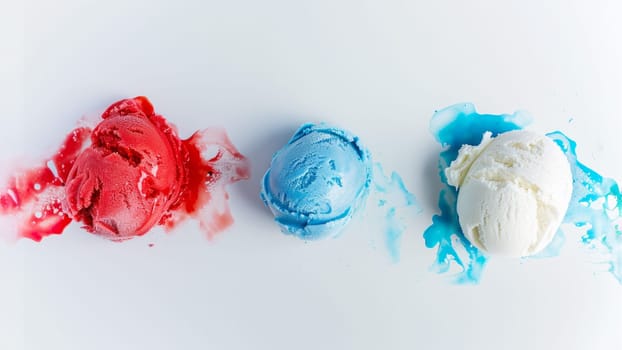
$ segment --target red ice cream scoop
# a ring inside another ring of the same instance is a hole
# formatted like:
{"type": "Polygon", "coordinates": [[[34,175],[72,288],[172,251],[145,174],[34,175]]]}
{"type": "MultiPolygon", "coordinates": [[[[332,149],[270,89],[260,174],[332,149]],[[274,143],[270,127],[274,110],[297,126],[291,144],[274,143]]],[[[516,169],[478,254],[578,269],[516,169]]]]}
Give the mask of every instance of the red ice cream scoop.
{"type": "Polygon", "coordinates": [[[166,125],[158,125],[150,105],[143,97],[132,100],[126,100],[112,106],[103,115],[104,120],[93,130],[91,137],[91,146],[83,151],[76,160],[68,176],[65,187],[67,207],[70,215],[75,219],[82,222],[87,230],[116,239],[140,235],[145,233],[158,222],[180,194],[181,181],[185,176],[179,155],[181,151],[181,144],[166,125]]]}
{"type": "Polygon", "coordinates": [[[116,102],[102,114],[102,121],[92,130],[79,128],[70,133],[60,150],[43,166],[15,176],[0,200],[2,212],[17,212],[27,216],[20,226],[20,236],[39,240],[44,236],[61,232],[72,219],[80,222],[87,231],[118,241],[145,234],[157,223],[169,228],[188,216],[198,218],[203,229],[209,234],[221,231],[233,221],[226,203],[227,195],[224,186],[249,176],[248,163],[229,141],[223,130],[209,129],[196,133],[186,141],[179,138],[174,127],[156,113],[146,97],[137,97],[116,102]],[[211,156],[205,156],[208,150],[213,152],[211,156]]]}

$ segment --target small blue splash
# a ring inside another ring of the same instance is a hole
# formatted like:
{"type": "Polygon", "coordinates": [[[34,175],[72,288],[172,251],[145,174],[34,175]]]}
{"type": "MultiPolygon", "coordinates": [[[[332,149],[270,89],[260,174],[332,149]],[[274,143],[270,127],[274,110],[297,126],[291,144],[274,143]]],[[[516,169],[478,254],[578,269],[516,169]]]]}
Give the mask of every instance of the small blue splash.
{"type": "Polygon", "coordinates": [[[451,162],[457,158],[459,149],[465,144],[472,145],[478,145],[481,141],[484,133],[488,131],[494,136],[504,132],[521,129],[530,123],[531,119],[526,113],[518,112],[512,114],[494,115],[477,113],[474,105],[470,103],[463,103],[454,105],[436,112],[433,116],[430,123],[430,130],[436,139],[443,147],[439,160],[439,175],[443,185],[440,192],[438,205],[441,211],[440,215],[434,215],[432,219],[432,225],[426,229],[423,235],[427,248],[437,247],[436,261],[431,268],[438,273],[448,272],[452,261],[458,265],[462,271],[455,277],[455,282],[460,284],[469,283],[478,283],[488,258],[467,240],[460,227],[456,210],[457,190],[452,186],[448,185],[444,172],[451,162]],[[466,256],[456,251],[457,246],[463,248],[466,252],[466,256]]]}
{"type": "Polygon", "coordinates": [[[622,196],[619,186],[616,181],[610,178],[605,178],[579,161],[576,154],[576,143],[561,132],[557,131],[546,135],[557,143],[566,155],[570,163],[573,176],[573,192],[569,208],[564,219],[564,223],[569,223],[581,228],[585,228],[585,234],[581,237],[582,242],[590,247],[607,252],[608,259],[604,262],[608,265],[608,269],[622,285],[622,234],[618,222],[622,216],[622,196]]]}
{"type": "Polygon", "coordinates": [[[406,227],[402,219],[398,214],[402,209],[414,207],[420,213],[422,208],[417,204],[415,196],[407,189],[400,175],[396,172],[392,172],[390,177],[386,176],[380,163],[374,163],[374,170],[373,180],[375,192],[379,196],[378,207],[386,209],[385,220],[385,242],[392,261],[397,263],[400,259],[400,246],[401,238],[406,227]]]}

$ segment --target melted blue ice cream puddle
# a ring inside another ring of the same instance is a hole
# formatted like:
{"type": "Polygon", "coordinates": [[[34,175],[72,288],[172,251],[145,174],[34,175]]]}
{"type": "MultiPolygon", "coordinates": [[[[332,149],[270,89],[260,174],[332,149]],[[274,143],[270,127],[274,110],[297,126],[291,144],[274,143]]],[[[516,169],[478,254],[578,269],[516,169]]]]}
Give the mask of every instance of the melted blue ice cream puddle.
{"type": "Polygon", "coordinates": [[[546,134],[557,143],[566,155],[570,163],[573,176],[573,192],[568,210],[564,219],[564,223],[569,223],[581,228],[585,228],[585,233],[581,238],[582,242],[592,248],[606,252],[608,256],[604,263],[608,265],[608,269],[622,285],[622,234],[618,222],[622,215],[622,196],[618,183],[613,179],[604,177],[578,160],[576,153],[576,143],[561,132],[557,131],[546,134]]]}
{"type": "Polygon", "coordinates": [[[391,259],[395,263],[400,261],[400,253],[401,239],[406,228],[404,221],[404,215],[410,215],[409,208],[414,208],[417,212],[421,212],[421,208],[417,203],[415,196],[407,189],[401,176],[396,171],[392,172],[390,176],[387,176],[380,163],[375,163],[373,170],[373,181],[375,193],[378,198],[378,207],[385,209],[384,217],[385,243],[391,259]]]}
{"type": "Polygon", "coordinates": [[[461,267],[461,271],[454,280],[458,283],[477,283],[488,260],[484,254],[467,240],[460,228],[456,206],[457,198],[457,190],[448,184],[445,174],[445,169],[457,158],[459,149],[464,145],[478,145],[482,140],[484,133],[488,131],[494,136],[504,132],[521,129],[530,123],[531,119],[526,115],[520,112],[510,115],[477,114],[474,104],[465,103],[455,105],[436,112],[430,123],[430,129],[435,138],[443,147],[439,160],[439,173],[442,184],[438,203],[441,213],[432,217],[433,224],[425,230],[424,235],[426,247],[431,248],[437,247],[436,260],[432,268],[438,273],[448,272],[452,261],[461,267]],[[461,257],[456,249],[456,245],[466,249],[467,257],[461,257]]]}
{"type": "MultiPolygon", "coordinates": [[[[525,113],[517,112],[513,114],[494,115],[477,113],[473,104],[465,103],[448,107],[435,113],[431,120],[430,129],[436,139],[443,147],[439,161],[439,173],[442,185],[439,197],[440,214],[433,217],[431,226],[423,233],[427,248],[437,248],[436,260],[432,267],[438,273],[448,272],[452,261],[462,269],[455,277],[455,283],[478,283],[488,259],[485,254],[467,240],[460,227],[456,208],[457,190],[448,184],[444,172],[451,162],[457,158],[460,147],[465,144],[478,146],[485,131],[490,131],[493,137],[501,133],[524,128],[532,121],[525,113]],[[466,256],[459,254],[457,248],[466,250],[466,256]]],[[[572,170],[573,178],[573,195],[563,222],[587,228],[581,241],[591,247],[600,247],[606,250],[609,256],[607,263],[610,271],[622,284],[622,233],[615,219],[622,217],[622,197],[618,185],[614,180],[606,178],[579,162],[576,155],[576,143],[562,133],[557,131],[546,135],[557,143],[567,156],[572,170]]],[[[566,239],[563,233],[560,229],[549,246],[533,257],[550,257],[558,255],[566,239]]]]}

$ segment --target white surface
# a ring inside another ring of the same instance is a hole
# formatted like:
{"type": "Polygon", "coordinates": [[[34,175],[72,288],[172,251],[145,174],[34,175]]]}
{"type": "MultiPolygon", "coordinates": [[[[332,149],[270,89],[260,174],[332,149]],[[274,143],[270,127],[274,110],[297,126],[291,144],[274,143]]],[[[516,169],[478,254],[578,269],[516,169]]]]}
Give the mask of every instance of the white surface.
{"type": "Polygon", "coordinates": [[[439,148],[426,129],[433,110],[458,102],[473,101],[482,112],[497,113],[526,109],[537,118],[533,130],[561,129],[578,141],[583,160],[606,175],[622,180],[619,139],[622,122],[622,22],[618,19],[622,9],[619,1],[517,1],[503,4],[497,1],[141,1],[27,0],[0,4],[0,74],[1,162],[26,157],[36,159],[50,154],[83,113],[95,113],[120,98],[143,94],[187,136],[194,130],[212,125],[226,126],[234,143],[253,160],[254,178],[231,188],[231,204],[237,224],[213,243],[207,242],[191,221],[169,236],[157,232],[121,245],[90,236],[73,224],[63,236],[50,238],[39,244],[24,239],[15,245],[0,244],[0,349],[449,349],[622,349],[622,287],[596,264],[571,235],[561,258],[523,262],[492,259],[479,286],[453,286],[447,278],[427,271],[434,253],[424,247],[421,235],[437,208],[436,158],[439,148]],[[398,170],[423,207],[423,213],[412,217],[403,241],[401,262],[393,266],[383,246],[378,221],[354,222],[341,239],[309,244],[282,235],[258,198],[259,180],[272,154],[303,121],[325,120],[357,132],[386,168],[398,170]]]}
{"type": "Polygon", "coordinates": [[[573,177],[567,157],[555,142],[543,134],[528,130],[518,130],[502,134],[492,139],[490,131],[485,133],[481,143],[476,146],[467,145],[460,148],[458,156],[445,171],[447,183],[459,189],[456,207],[462,231],[472,244],[493,256],[522,257],[537,254],[549,245],[558,231],[567,211],[573,191],[573,177]]]}

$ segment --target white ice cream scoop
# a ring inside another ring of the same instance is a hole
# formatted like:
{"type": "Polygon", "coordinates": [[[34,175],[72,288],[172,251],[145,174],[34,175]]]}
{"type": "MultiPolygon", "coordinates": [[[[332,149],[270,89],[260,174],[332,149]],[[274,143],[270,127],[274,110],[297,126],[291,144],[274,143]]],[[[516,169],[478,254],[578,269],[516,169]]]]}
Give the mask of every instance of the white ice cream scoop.
{"type": "Polygon", "coordinates": [[[458,188],[457,210],[461,227],[468,240],[477,247],[491,254],[515,257],[533,255],[544,249],[552,240],[564,218],[572,193],[573,181],[569,162],[559,146],[546,136],[525,130],[506,132],[492,139],[490,133],[485,134],[479,146],[464,145],[460,150],[458,156],[445,171],[449,184],[458,188]]]}

